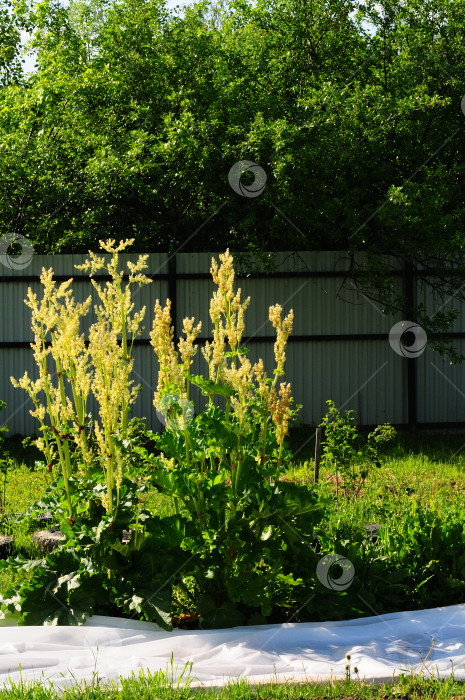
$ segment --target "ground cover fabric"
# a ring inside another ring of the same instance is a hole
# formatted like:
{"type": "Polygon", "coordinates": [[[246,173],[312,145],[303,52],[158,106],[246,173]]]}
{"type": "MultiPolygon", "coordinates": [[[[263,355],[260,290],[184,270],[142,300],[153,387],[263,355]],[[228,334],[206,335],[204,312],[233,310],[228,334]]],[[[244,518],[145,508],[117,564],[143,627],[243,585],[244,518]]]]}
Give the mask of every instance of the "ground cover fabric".
{"type": "MultiPolygon", "coordinates": [[[[375,682],[390,681],[401,673],[420,672],[423,660],[429,655],[424,665],[432,672],[447,679],[453,670],[456,679],[465,679],[465,604],[419,611],[398,613],[340,622],[308,623],[293,623],[213,630],[164,632],[156,624],[118,618],[95,616],[79,627],[28,627],[6,626],[6,619],[0,628],[0,687],[21,681],[52,681],[57,686],[73,685],[77,681],[89,683],[97,677],[103,682],[138,674],[143,669],[167,671],[173,665],[180,673],[187,661],[193,661],[191,676],[194,685],[221,685],[231,680],[245,679],[251,682],[284,681],[289,679],[322,681],[331,678],[345,678],[346,655],[351,654],[351,668],[358,666],[360,678],[375,682]]],[[[423,666],[423,675],[429,675],[423,666]]]]}

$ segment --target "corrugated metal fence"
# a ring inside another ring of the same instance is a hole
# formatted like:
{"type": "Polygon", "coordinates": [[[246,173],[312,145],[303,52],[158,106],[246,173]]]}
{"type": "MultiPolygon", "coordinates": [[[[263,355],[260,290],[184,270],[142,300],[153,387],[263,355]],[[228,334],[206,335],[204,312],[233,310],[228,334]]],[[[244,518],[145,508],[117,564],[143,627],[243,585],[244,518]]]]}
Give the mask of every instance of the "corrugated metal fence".
{"type": "MultiPolygon", "coordinates": [[[[465,423],[465,366],[446,363],[428,347],[416,360],[408,360],[395,353],[388,342],[389,331],[397,319],[383,315],[377,306],[355,290],[350,283],[343,285],[349,263],[343,252],[311,252],[274,255],[275,269],[274,273],[256,272],[239,276],[238,284],[251,302],[246,318],[246,342],[252,362],[262,356],[268,371],[272,373],[274,330],[268,320],[268,306],[281,303],[286,312],[292,307],[295,315],[293,334],[287,350],[286,379],[292,383],[294,399],[302,405],[301,418],[305,424],[317,425],[326,411],[325,401],[332,398],[340,408],[356,410],[359,424],[370,425],[388,421],[397,425],[410,423],[451,425],[465,423]]],[[[30,310],[23,303],[28,287],[40,293],[39,275],[42,267],[52,267],[58,281],[73,276],[75,297],[82,301],[94,291],[86,274],[73,268],[88,256],[82,255],[43,256],[36,255],[25,269],[18,271],[0,266],[0,398],[7,402],[7,407],[0,415],[0,421],[8,425],[10,433],[33,434],[37,427],[29,413],[30,403],[22,390],[11,387],[10,376],[21,377],[26,369],[31,377],[37,376],[31,350],[30,310]]],[[[148,261],[152,284],[142,287],[135,297],[136,308],[147,306],[145,329],[135,349],[135,380],[143,386],[134,411],[135,415],[146,418],[149,428],[158,429],[159,424],[152,401],[157,381],[157,361],[148,340],[155,301],[172,298],[177,335],[185,316],[194,316],[202,321],[204,339],[210,336],[209,300],[214,287],[209,273],[211,254],[180,254],[171,257],[166,254],[151,254],[148,261]]],[[[460,316],[451,334],[459,352],[464,352],[463,322],[460,316]]],[[[429,312],[433,313],[442,303],[427,292],[418,291],[429,312]]],[[[405,283],[404,273],[398,269],[392,272],[400,291],[405,283]]],[[[194,371],[200,373],[206,367],[200,351],[195,360],[194,371]]],[[[138,255],[121,255],[122,262],[137,259],[138,255]]]]}

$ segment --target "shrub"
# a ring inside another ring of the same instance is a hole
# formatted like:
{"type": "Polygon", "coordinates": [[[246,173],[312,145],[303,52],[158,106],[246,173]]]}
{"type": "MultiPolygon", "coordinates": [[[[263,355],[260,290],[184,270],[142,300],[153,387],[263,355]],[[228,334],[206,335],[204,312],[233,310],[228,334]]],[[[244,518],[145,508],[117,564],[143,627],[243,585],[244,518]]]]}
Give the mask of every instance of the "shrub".
{"type": "Polygon", "coordinates": [[[339,474],[343,477],[344,491],[345,495],[353,498],[358,495],[372,468],[381,468],[381,463],[383,446],[395,437],[395,429],[389,424],[380,425],[370,432],[365,440],[357,430],[353,411],[347,410],[344,415],[337,408],[332,400],[327,400],[329,409],[320,426],[324,428],[324,441],[322,447],[322,464],[335,471],[337,492],[338,495],[338,478],[339,474]]]}

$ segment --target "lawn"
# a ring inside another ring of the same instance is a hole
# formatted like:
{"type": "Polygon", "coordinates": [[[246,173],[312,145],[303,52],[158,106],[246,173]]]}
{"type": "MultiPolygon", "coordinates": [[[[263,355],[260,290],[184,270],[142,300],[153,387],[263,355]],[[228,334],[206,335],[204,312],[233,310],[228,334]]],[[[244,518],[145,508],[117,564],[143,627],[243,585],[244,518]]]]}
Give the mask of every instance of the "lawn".
{"type": "MultiPolygon", "coordinates": [[[[376,469],[371,472],[359,496],[355,499],[340,498],[337,508],[331,510],[323,524],[331,529],[339,521],[351,523],[352,527],[362,526],[366,523],[376,523],[381,525],[389,521],[391,515],[398,517],[410,509],[413,503],[426,510],[432,507],[442,516],[453,506],[461,507],[465,490],[465,433],[452,433],[404,434],[400,433],[392,445],[387,448],[385,461],[381,469],[376,469]]],[[[298,450],[299,441],[307,444],[298,454],[299,459],[291,464],[286,475],[289,479],[312,486],[313,482],[313,464],[314,436],[303,431],[293,437],[293,447],[298,450]]],[[[335,493],[335,481],[333,473],[323,469],[320,473],[320,486],[335,493]]]]}
{"type": "Polygon", "coordinates": [[[434,700],[465,700],[465,691],[463,685],[453,680],[441,681],[434,678],[415,677],[415,678],[402,677],[395,684],[387,685],[383,684],[374,686],[351,680],[323,684],[301,683],[280,685],[266,684],[258,686],[251,686],[244,682],[235,683],[225,687],[204,689],[196,687],[176,687],[171,683],[169,673],[160,673],[153,675],[141,674],[138,678],[122,679],[119,687],[101,684],[96,681],[92,687],[77,687],[59,692],[44,687],[40,685],[18,686],[9,691],[3,691],[1,697],[10,700],[18,699],[23,700],[102,700],[262,700],[312,700],[313,698],[323,700],[333,699],[344,700],[434,700]]]}

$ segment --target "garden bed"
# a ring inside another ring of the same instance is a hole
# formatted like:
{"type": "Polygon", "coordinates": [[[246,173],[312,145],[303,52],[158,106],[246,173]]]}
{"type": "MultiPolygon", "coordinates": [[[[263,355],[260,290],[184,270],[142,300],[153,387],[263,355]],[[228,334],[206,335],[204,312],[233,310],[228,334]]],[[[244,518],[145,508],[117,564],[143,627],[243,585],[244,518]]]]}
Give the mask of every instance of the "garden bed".
{"type": "MultiPolygon", "coordinates": [[[[355,572],[354,582],[342,598],[335,592],[320,586],[313,614],[315,620],[339,616],[354,617],[350,612],[350,603],[344,608],[340,602],[352,598],[352,606],[358,605],[358,615],[367,616],[374,613],[462,602],[463,586],[444,585],[440,582],[446,580],[453,584],[464,580],[456,566],[465,549],[460,534],[463,530],[462,492],[465,486],[464,471],[465,461],[462,453],[455,454],[465,439],[463,433],[456,436],[423,436],[413,445],[410,436],[402,437],[389,450],[385,466],[368,480],[361,495],[353,501],[341,498],[337,507],[334,500],[328,509],[312,546],[321,558],[327,552],[336,551],[354,560],[355,572]],[[378,534],[378,540],[370,543],[366,525],[383,525],[378,534]],[[390,562],[390,572],[379,568],[378,555],[390,562]],[[378,585],[374,592],[368,588],[371,579],[378,585]],[[390,585],[386,573],[398,579],[390,585]],[[366,590],[360,590],[359,575],[366,590]],[[417,589],[418,584],[427,579],[426,583],[417,589]]],[[[11,479],[20,485],[35,484],[29,493],[29,503],[24,501],[25,488],[12,491],[8,505],[11,512],[17,510],[16,492],[24,508],[33,504],[40,478],[46,486],[48,478],[47,473],[35,472],[31,462],[30,466],[17,464],[12,470],[11,479]]],[[[312,471],[301,450],[302,461],[288,465],[287,478],[302,484],[312,484],[312,471]]],[[[148,504],[159,512],[172,513],[170,499],[162,499],[155,490],[148,498],[148,504]]],[[[195,617],[188,619],[189,611],[179,607],[172,612],[178,626],[197,624],[195,617]]],[[[35,558],[38,552],[32,548],[32,534],[20,533],[17,539],[24,554],[30,546],[30,558],[35,558]]],[[[334,495],[335,484],[327,479],[329,473],[322,470],[320,488],[334,495]]],[[[0,588],[5,580],[5,574],[0,571],[0,588]]],[[[3,528],[8,528],[9,518],[3,518],[3,528]]],[[[37,529],[43,529],[38,521],[37,529]]],[[[312,454],[309,446],[308,457],[312,454]]]]}

